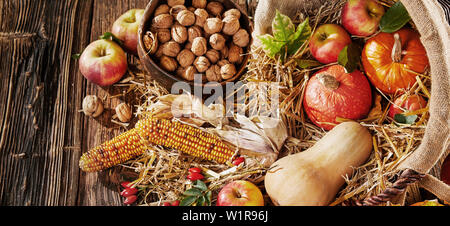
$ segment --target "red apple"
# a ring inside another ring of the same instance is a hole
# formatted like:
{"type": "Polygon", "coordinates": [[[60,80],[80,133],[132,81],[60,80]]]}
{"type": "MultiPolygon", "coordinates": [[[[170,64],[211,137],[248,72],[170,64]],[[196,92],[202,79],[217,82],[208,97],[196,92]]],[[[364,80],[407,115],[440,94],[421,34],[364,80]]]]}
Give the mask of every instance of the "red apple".
{"type": "Polygon", "coordinates": [[[409,96],[403,95],[399,97],[395,100],[393,105],[391,105],[388,115],[393,118],[397,114],[401,114],[405,112],[404,110],[409,111],[414,111],[422,109],[426,107],[427,103],[424,98],[416,94],[409,96]]]}
{"type": "Polygon", "coordinates": [[[450,154],[449,154],[444,161],[441,167],[441,172],[440,176],[442,181],[448,185],[450,185],[450,154]]]}
{"type": "Polygon", "coordinates": [[[112,34],[123,42],[123,46],[127,52],[132,54],[137,55],[138,38],[138,30],[144,13],[144,9],[131,9],[122,15],[113,23],[112,30],[112,34]]]}
{"type": "Polygon", "coordinates": [[[217,206],[264,206],[264,199],[262,194],[259,188],[251,182],[242,180],[239,180],[231,182],[222,188],[218,195],[217,202],[217,206]]]}
{"type": "Polygon", "coordinates": [[[343,48],[352,42],[350,37],[348,33],[341,26],[334,24],[324,24],[317,28],[312,36],[310,41],[309,46],[311,53],[315,59],[324,64],[327,64],[337,62],[339,54],[343,48]]]}
{"type": "Polygon", "coordinates": [[[342,10],[342,24],[349,33],[353,35],[366,37],[371,35],[375,33],[378,29],[380,21],[385,12],[384,7],[375,0],[349,0],[344,6],[342,10]]]}
{"type": "Polygon", "coordinates": [[[108,40],[100,39],[89,44],[83,52],[79,60],[79,69],[83,76],[91,82],[101,86],[108,86],[113,84],[119,81],[127,71],[127,58],[125,53],[119,45],[112,41],[108,40]]]}

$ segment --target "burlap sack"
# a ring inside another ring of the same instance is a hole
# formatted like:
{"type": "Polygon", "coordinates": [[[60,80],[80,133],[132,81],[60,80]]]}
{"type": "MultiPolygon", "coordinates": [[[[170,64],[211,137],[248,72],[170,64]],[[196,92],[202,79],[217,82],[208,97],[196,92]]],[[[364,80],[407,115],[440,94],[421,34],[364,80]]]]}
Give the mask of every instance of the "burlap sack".
{"type": "MultiPolygon", "coordinates": [[[[423,140],[420,146],[400,165],[399,170],[412,170],[420,174],[423,174],[419,182],[420,186],[431,192],[441,199],[450,202],[450,187],[428,173],[443,157],[446,157],[450,150],[450,51],[450,28],[445,18],[444,11],[436,0],[401,0],[408,11],[418,30],[421,35],[421,40],[427,51],[431,67],[432,81],[432,88],[430,104],[430,117],[423,140]]],[[[296,10],[308,11],[314,13],[314,10],[325,4],[323,0],[287,0],[283,1],[271,0],[259,0],[257,8],[255,12],[255,26],[253,36],[254,38],[260,35],[271,32],[270,27],[276,8],[282,13],[291,17],[295,16],[296,10]]],[[[405,193],[403,192],[403,197],[396,197],[397,203],[404,203],[404,197],[405,193]]]]}

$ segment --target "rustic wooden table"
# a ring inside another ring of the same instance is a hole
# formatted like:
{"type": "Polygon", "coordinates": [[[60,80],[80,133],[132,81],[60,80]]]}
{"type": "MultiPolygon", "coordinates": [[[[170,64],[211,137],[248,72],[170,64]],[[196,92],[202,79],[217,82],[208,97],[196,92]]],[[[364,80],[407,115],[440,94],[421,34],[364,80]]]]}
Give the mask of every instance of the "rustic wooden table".
{"type": "MultiPolygon", "coordinates": [[[[113,88],[101,88],[89,82],[79,73],[77,61],[71,58],[72,54],[79,53],[91,42],[110,29],[114,20],[127,10],[133,8],[144,8],[150,0],[0,0],[0,7],[0,145],[0,206],[43,206],[107,205],[109,206],[122,205],[122,199],[119,194],[119,178],[111,177],[111,171],[100,173],[84,173],[79,170],[78,163],[80,156],[90,148],[119,134],[123,129],[110,122],[112,112],[108,110],[123,100],[116,98],[106,100],[105,105],[107,113],[96,119],[88,118],[78,111],[81,107],[82,100],[86,95],[95,94],[101,97],[114,92],[113,88]]],[[[244,8],[252,13],[254,6],[248,8],[246,0],[236,0],[244,8]]],[[[138,60],[130,57],[131,62],[138,60]]]]}

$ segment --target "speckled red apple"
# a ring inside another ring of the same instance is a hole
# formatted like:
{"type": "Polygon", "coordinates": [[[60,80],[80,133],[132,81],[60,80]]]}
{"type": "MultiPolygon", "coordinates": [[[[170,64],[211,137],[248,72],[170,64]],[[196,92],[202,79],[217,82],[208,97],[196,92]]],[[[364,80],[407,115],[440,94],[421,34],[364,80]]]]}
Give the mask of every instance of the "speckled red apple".
{"type": "Polygon", "coordinates": [[[111,33],[123,42],[123,46],[128,53],[135,55],[137,55],[138,37],[138,30],[144,13],[144,9],[131,9],[126,12],[117,19],[113,24],[111,33]]]}
{"type": "Polygon", "coordinates": [[[79,69],[83,76],[91,82],[100,86],[108,86],[113,84],[119,81],[123,77],[127,70],[127,59],[125,53],[119,45],[112,41],[108,40],[100,39],[89,44],[83,52],[79,60],[79,69]]]}
{"type": "Polygon", "coordinates": [[[401,114],[405,112],[405,110],[408,111],[414,111],[422,109],[426,107],[427,103],[427,101],[422,97],[416,94],[408,96],[404,94],[395,100],[393,105],[391,105],[388,115],[393,118],[397,114],[401,114]]]}
{"type": "Polygon", "coordinates": [[[251,182],[243,180],[238,180],[230,183],[223,187],[219,193],[217,199],[217,206],[264,206],[264,199],[262,194],[259,188],[251,182]]]}
{"type": "Polygon", "coordinates": [[[312,122],[318,126],[326,130],[331,130],[337,123],[336,117],[354,120],[362,119],[369,113],[372,103],[372,93],[370,85],[364,74],[357,70],[350,73],[346,73],[344,67],[338,65],[334,65],[325,68],[316,73],[308,82],[305,90],[305,94],[303,103],[305,111],[312,122]]]}
{"type": "Polygon", "coordinates": [[[384,7],[375,0],[349,0],[344,6],[341,14],[342,16],[342,25],[349,33],[353,35],[366,37],[371,35],[375,33],[378,29],[380,21],[385,12],[384,7]]]}
{"type": "Polygon", "coordinates": [[[310,41],[309,46],[311,53],[316,60],[324,64],[334,63],[338,61],[338,57],[343,48],[352,42],[350,37],[346,30],[340,26],[336,24],[325,24],[318,27],[312,36],[310,41]]]}

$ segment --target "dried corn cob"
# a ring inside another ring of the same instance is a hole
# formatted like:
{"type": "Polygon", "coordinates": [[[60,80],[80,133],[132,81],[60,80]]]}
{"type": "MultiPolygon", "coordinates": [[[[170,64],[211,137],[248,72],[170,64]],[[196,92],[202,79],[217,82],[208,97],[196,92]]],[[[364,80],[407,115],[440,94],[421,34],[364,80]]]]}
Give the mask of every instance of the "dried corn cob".
{"type": "Polygon", "coordinates": [[[124,162],[141,154],[146,150],[146,143],[150,144],[159,145],[178,150],[196,157],[200,157],[209,160],[213,160],[219,163],[224,163],[232,160],[235,154],[233,149],[230,148],[216,136],[212,134],[191,126],[165,119],[158,119],[149,117],[138,121],[134,129],[130,130],[107,142],[91,150],[83,155],[80,160],[80,168],[84,171],[90,172],[102,170],[124,162]]]}

